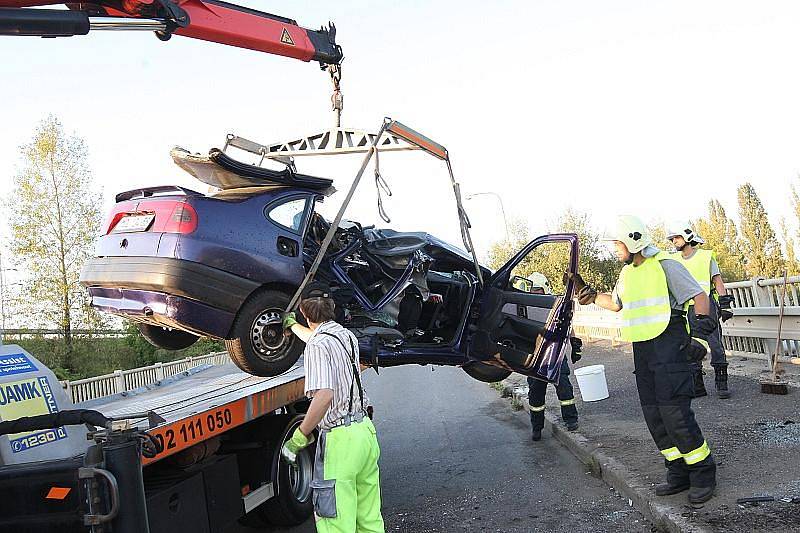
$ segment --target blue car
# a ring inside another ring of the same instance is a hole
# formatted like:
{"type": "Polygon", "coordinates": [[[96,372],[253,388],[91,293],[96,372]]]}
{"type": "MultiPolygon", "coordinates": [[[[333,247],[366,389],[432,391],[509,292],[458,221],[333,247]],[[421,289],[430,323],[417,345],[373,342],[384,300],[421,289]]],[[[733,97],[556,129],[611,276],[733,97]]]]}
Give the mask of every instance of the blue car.
{"type": "MultiPolygon", "coordinates": [[[[214,189],[208,193],[172,186],[144,188],[120,193],[96,246],[96,256],[85,265],[81,278],[95,308],[136,321],[143,336],[157,347],[174,350],[188,347],[200,337],[223,339],[233,362],[247,373],[263,376],[278,375],[294,365],[303,349],[302,341],[283,332],[280,317],[317,254],[330,225],[314,208],[332,192],[332,181],[296,173],[290,168],[280,171],[245,164],[216,149],[201,157],[175,148],[172,154],[177,164],[214,189]]],[[[514,274],[529,255],[554,242],[569,249],[567,270],[577,270],[578,243],[576,234],[545,235],[532,241],[495,273],[481,266],[481,285],[472,255],[425,232],[399,232],[343,220],[315,278],[329,285],[337,306],[338,320],[358,336],[362,363],[378,368],[404,364],[460,365],[470,376],[483,381],[499,381],[514,371],[551,382],[557,380],[572,320],[572,282],[568,283],[564,295],[535,293],[514,274]]]]}

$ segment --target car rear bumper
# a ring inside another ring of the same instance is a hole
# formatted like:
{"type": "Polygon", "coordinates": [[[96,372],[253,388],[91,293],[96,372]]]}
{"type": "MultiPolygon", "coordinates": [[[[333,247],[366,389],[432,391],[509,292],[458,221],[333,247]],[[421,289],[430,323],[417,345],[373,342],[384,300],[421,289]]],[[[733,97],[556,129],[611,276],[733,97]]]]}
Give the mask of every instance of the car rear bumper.
{"type": "Polygon", "coordinates": [[[214,268],[198,263],[180,259],[156,257],[104,257],[93,259],[87,262],[81,274],[80,283],[87,288],[122,289],[130,289],[136,291],[153,292],[193,300],[219,310],[235,314],[249,295],[259,287],[260,283],[214,268]]]}
{"type": "Polygon", "coordinates": [[[91,297],[91,305],[97,309],[136,320],[189,331],[196,334],[218,338],[227,338],[236,313],[219,309],[191,299],[155,291],[148,291],[129,289],[90,287],[88,291],[91,297]]]}

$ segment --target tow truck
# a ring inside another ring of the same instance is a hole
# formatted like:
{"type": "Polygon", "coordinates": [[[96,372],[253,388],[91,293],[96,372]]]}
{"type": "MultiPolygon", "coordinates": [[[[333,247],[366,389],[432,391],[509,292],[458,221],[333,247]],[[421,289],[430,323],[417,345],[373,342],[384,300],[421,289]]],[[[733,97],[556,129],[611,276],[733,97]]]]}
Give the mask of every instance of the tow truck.
{"type": "MultiPolygon", "coordinates": [[[[302,361],[278,377],[262,378],[243,373],[230,364],[200,367],[136,390],[74,405],[51,370],[19,346],[0,346],[0,531],[35,532],[218,532],[237,519],[250,526],[291,525],[302,523],[312,514],[311,477],[314,450],[302,451],[295,468],[279,461],[279,450],[300,422],[309,403],[305,397],[302,361]]],[[[177,35],[318,63],[329,73],[334,85],[333,107],[339,117],[342,103],[339,85],[343,55],[333,23],[316,31],[303,28],[291,19],[216,0],[102,0],[66,4],[67,9],[42,8],[63,2],[48,0],[0,0],[0,36],[72,37],[105,30],[151,31],[164,42],[177,35]]]]}

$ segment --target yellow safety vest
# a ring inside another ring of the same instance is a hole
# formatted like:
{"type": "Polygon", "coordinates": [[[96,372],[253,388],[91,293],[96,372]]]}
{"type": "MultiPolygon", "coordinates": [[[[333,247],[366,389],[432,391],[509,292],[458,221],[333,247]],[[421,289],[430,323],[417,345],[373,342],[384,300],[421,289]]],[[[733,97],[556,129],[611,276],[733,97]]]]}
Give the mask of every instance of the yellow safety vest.
{"type": "Polygon", "coordinates": [[[702,249],[696,249],[694,254],[688,259],[685,259],[679,251],[669,257],[676,259],[681,262],[698,283],[707,295],[711,293],[711,280],[710,267],[713,256],[713,251],[702,249]]]}
{"type": "Polygon", "coordinates": [[[620,274],[620,280],[622,284],[622,290],[619,296],[622,302],[622,323],[621,334],[623,339],[632,342],[646,341],[655,338],[665,331],[670,321],[671,311],[668,288],[665,273],[659,261],[670,258],[669,254],[662,252],[653,257],[646,258],[644,262],[638,266],[631,264],[625,265],[620,274]]]}

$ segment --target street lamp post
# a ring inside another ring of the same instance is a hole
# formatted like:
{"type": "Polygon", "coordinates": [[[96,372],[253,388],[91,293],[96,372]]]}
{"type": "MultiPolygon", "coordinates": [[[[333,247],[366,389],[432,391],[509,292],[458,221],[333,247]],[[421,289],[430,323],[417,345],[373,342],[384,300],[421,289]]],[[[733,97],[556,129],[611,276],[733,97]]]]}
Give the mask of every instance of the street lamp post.
{"type": "Polygon", "coordinates": [[[466,196],[466,200],[470,200],[477,196],[485,195],[492,196],[496,198],[499,204],[504,223],[506,239],[507,242],[510,242],[510,238],[509,233],[507,220],[503,202],[501,196],[495,192],[490,191],[483,192],[473,193],[466,196]]]}

